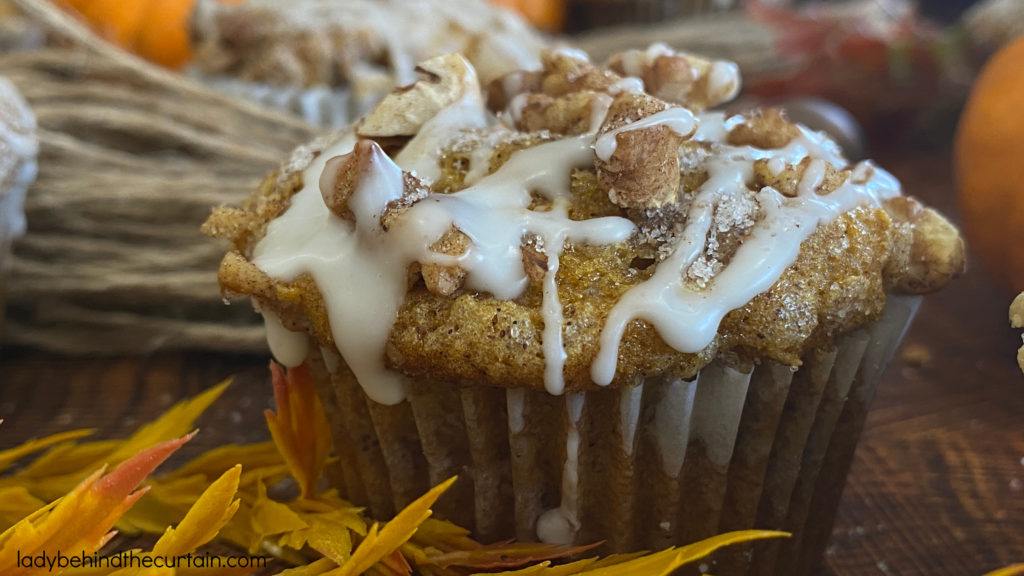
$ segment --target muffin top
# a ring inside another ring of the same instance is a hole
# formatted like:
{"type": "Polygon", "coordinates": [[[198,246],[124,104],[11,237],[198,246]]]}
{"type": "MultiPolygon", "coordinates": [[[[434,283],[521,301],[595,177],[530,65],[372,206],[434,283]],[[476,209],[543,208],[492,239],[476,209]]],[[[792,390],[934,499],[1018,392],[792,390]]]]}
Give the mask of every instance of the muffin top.
{"type": "Polygon", "coordinates": [[[353,128],[304,147],[240,209],[219,207],[206,224],[206,231],[234,243],[220,269],[223,290],[252,296],[265,317],[274,355],[287,364],[303,361],[308,331],[321,346],[336,348],[371,399],[385,403],[400,402],[407,377],[499,386],[545,388],[553,394],[607,385],[628,385],[653,376],[689,378],[716,357],[741,367],[767,358],[796,367],[808,349],[830,346],[836,337],[875,320],[884,305],[886,292],[924,293],[940,287],[963,270],[963,244],[956,230],[942,216],[901,194],[897,180],[869,161],[850,165],[829,137],[788,122],[779,110],[765,109],[731,116],[703,110],[732,98],[740,88],[737,67],[656,46],[615,55],[605,66],[595,66],[580,52],[564,48],[545,53],[541,70],[510,73],[481,89],[472,65],[456,53],[423,62],[418,82],[394,92],[353,128]]]}

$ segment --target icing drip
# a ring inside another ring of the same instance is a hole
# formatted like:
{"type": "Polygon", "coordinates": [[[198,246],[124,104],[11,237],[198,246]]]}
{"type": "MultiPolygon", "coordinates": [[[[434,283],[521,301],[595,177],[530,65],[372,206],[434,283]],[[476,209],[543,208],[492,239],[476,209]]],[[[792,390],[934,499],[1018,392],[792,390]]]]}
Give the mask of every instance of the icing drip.
{"type": "Polygon", "coordinates": [[[697,122],[692,112],[684,108],[673,107],[612,130],[600,136],[594,144],[594,153],[601,160],[608,161],[615,152],[617,145],[616,136],[623,132],[656,126],[663,125],[682,137],[688,137],[695,131],[697,122]]]}
{"type": "Polygon", "coordinates": [[[538,518],[536,527],[538,539],[546,543],[569,544],[573,542],[580,527],[579,514],[579,467],[580,435],[579,428],[585,396],[581,393],[574,393],[566,396],[566,407],[569,426],[566,437],[566,454],[563,466],[560,506],[546,511],[538,518]]]}
{"type": "Polygon", "coordinates": [[[262,313],[265,323],[267,334],[267,340],[272,354],[279,363],[287,367],[293,367],[298,366],[304,362],[307,356],[309,341],[308,336],[304,333],[294,332],[284,327],[279,317],[270,310],[264,309],[262,313]]]}
{"type": "Polygon", "coordinates": [[[331,172],[324,170],[328,160],[351,151],[356,140],[347,135],[318,156],[304,174],[304,189],[294,196],[286,218],[278,218],[269,224],[266,236],[255,248],[253,262],[269,274],[286,279],[293,279],[305,272],[311,273],[318,286],[332,286],[323,292],[333,337],[341,354],[370,398],[382,404],[395,404],[404,398],[404,376],[385,367],[384,352],[391,325],[405,296],[406,269],[410,262],[426,257],[427,248],[447,229],[438,223],[420,230],[396,230],[385,234],[380,225],[380,217],[389,201],[402,196],[401,170],[374,145],[373,156],[349,201],[349,206],[355,215],[354,223],[336,217],[327,210],[319,190],[321,175],[329,181],[331,172]]]}

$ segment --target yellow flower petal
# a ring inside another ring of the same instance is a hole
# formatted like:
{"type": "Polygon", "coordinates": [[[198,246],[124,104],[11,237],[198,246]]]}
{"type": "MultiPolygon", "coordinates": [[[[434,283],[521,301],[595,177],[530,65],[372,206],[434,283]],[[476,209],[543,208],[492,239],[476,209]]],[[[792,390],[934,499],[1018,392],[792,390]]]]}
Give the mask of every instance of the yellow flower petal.
{"type": "Polygon", "coordinates": [[[387,555],[396,550],[414,534],[421,523],[431,515],[430,508],[438,498],[457,479],[453,477],[430,490],[426,494],[410,504],[397,515],[379,531],[377,523],[373,525],[363,540],[353,553],[349,562],[330,572],[329,576],[355,576],[363,573],[387,555]]]}
{"type": "Polygon", "coordinates": [[[261,485],[259,494],[251,509],[251,521],[253,531],[261,537],[304,529],[309,527],[302,517],[285,504],[274,501],[266,496],[265,488],[261,485]]]}
{"type": "Polygon", "coordinates": [[[29,514],[45,506],[45,502],[32,495],[25,487],[19,486],[0,488],[0,531],[5,530],[29,514]]]}
{"type": "Polygon", "coordinates": [[[679,548],[680,558],[683,562],[689,563],[704,558],[720,548],[734,544],[759,540],[777,538],[787,538],[792,535],[786,532],[762,530],[746,530],[730,532],[716,536],[679,548]]]}
{"type": "Polygon", "coordinates": [[[142,451],[125,461],[105,477],[102,469],[90,476],[64,497],[22,520],[0,535],[0,575],[17,576],[32,574],[32,570],[17,566],[17,555],[34,555],[43,551],[54,553],[59,550],[67,554],[83,551],[90,553],[100,548],[110,537],[109,531],[119,516],[143,494],[145,489],[135,490],[136,486],[157,466],[189,439],[191,435],[162,443],[142,451]]]}
{"type": "Polygon", "coordinates": [[[667,576],[686,563],[680,559],[679,549],[670,548],[655,553],[637,557],[627,561],[595,568],[591,567],[580,572],[588,576],[629,576],[641,574],[648,576],[667,576]]]}
{"type": "Polygon", "coordinates": [[[77,439],[92,434],[94,431],[90,429],[81,429],[55,434],[41,439],[31,440],[11,449],[0,452],[0,473],[13,463],[23,457],[63,442],[77,439]]]}
{"type": "Polygon", "coordinates": [[[331,448],[331,435],[324,411],[306,366],[291,367],[286,375],[278,364],[271,362],[271,368],[277,412],[265,411],[267,425],[274,442],[300,487],[303,498],[312,498],[315,494],[315,485],[321,474],[331,448]]]}
{"type": "Polygon", "coordinates": [[[238,508],[240,501],[235,499],[242,466],[236,465],[225,473],[205,490],[176,528],[169,528],[153,547],[153,555],[176,556],[192,552],[215,537],[220,530],[234,515],[238,508]]]}
{"type": "Polygon", "coordinates": [[[443,521],[428,517],[420,526],[412,540],[420,545],[433,547],[446,552],[458,550],[470,550],[482,547],[482,545],[469,537],[471,532],[451,522],[443,521]]]}
{"type": "Polygon", "coordinates": [[[228,445],[214,448],[202,454],[165,476],[164,479],[184,478],[199,475],[205,478],[210,479],[217,477],[223,472],[226,466],[240,464],[246,473],[264,468],[282,466],[284,462],[273,442],[267,441],[248,445],[228,445]]]}

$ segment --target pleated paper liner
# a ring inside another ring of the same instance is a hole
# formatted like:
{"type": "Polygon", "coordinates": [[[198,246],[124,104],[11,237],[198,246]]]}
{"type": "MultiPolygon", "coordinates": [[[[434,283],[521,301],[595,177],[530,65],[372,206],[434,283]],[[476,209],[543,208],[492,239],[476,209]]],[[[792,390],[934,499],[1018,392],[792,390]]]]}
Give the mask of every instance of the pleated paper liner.
{"type": "Polygon", "coordinates": [[[437,513],[470,529],[483,541],[511,538],[586,543],[605,540],[604,552],[659,549],[749,527],[792,531],[792,539],[737,548],[719,554],[711,572],[722,575],[809,574],[818,561],[827,542],[849,464],[878,380],[917,308],[920,297],[891,296],[877,323],[840,338],[833,348],[811,353],[798,371],[767,361],[742,371],[718,362],[706,367],[694,380],[652,379],[635,386],[553,396],[541,391],[422,381],[412,384],[406,402],[386,407],[368,400],[336,352],[314,348],[309,361],[333,427],[339,464],[336,482],[353,503],[368,506],[374,515],[386,517],[441,480],[457,473],[461,478],[435,507],[437,513]]]}

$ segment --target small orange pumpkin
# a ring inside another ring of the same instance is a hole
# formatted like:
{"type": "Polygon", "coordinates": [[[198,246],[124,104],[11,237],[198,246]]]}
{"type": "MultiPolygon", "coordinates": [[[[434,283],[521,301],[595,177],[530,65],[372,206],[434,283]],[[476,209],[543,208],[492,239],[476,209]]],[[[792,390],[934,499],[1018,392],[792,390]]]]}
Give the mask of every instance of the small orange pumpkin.
{"type": "MultiPolygon", "coordinates": [[[[101,36],[114,43],[159,64],[172,68],[179,68],[191,58],[192,50],[189,34],[189,23],[196,0],[64,0],[65,6],[84,17],[101,36]]],[[[227,3],[238,4],[245,0],[218,0],[227,3]]]]}
{"type": "Polygon", "coordinates": [[[1024,80],[1024,37],[1019,37],[990,59],[975,82],[959,123],[955,141],[954,158],[959,203],[962,211],[964,229],[971,246],[985,267],[1003,284],[1017,292],[1024,290],[1024,242],[1020,239],[1024,229],[1024,80]]]}
{"type": "Polygon", "coordinates": [[[558,31],[562,29],[565,17],[565,0],[489,0],[494,4],[506,7],[517,11],[534,25],[540,28],[550,31],[558,31]]]}

